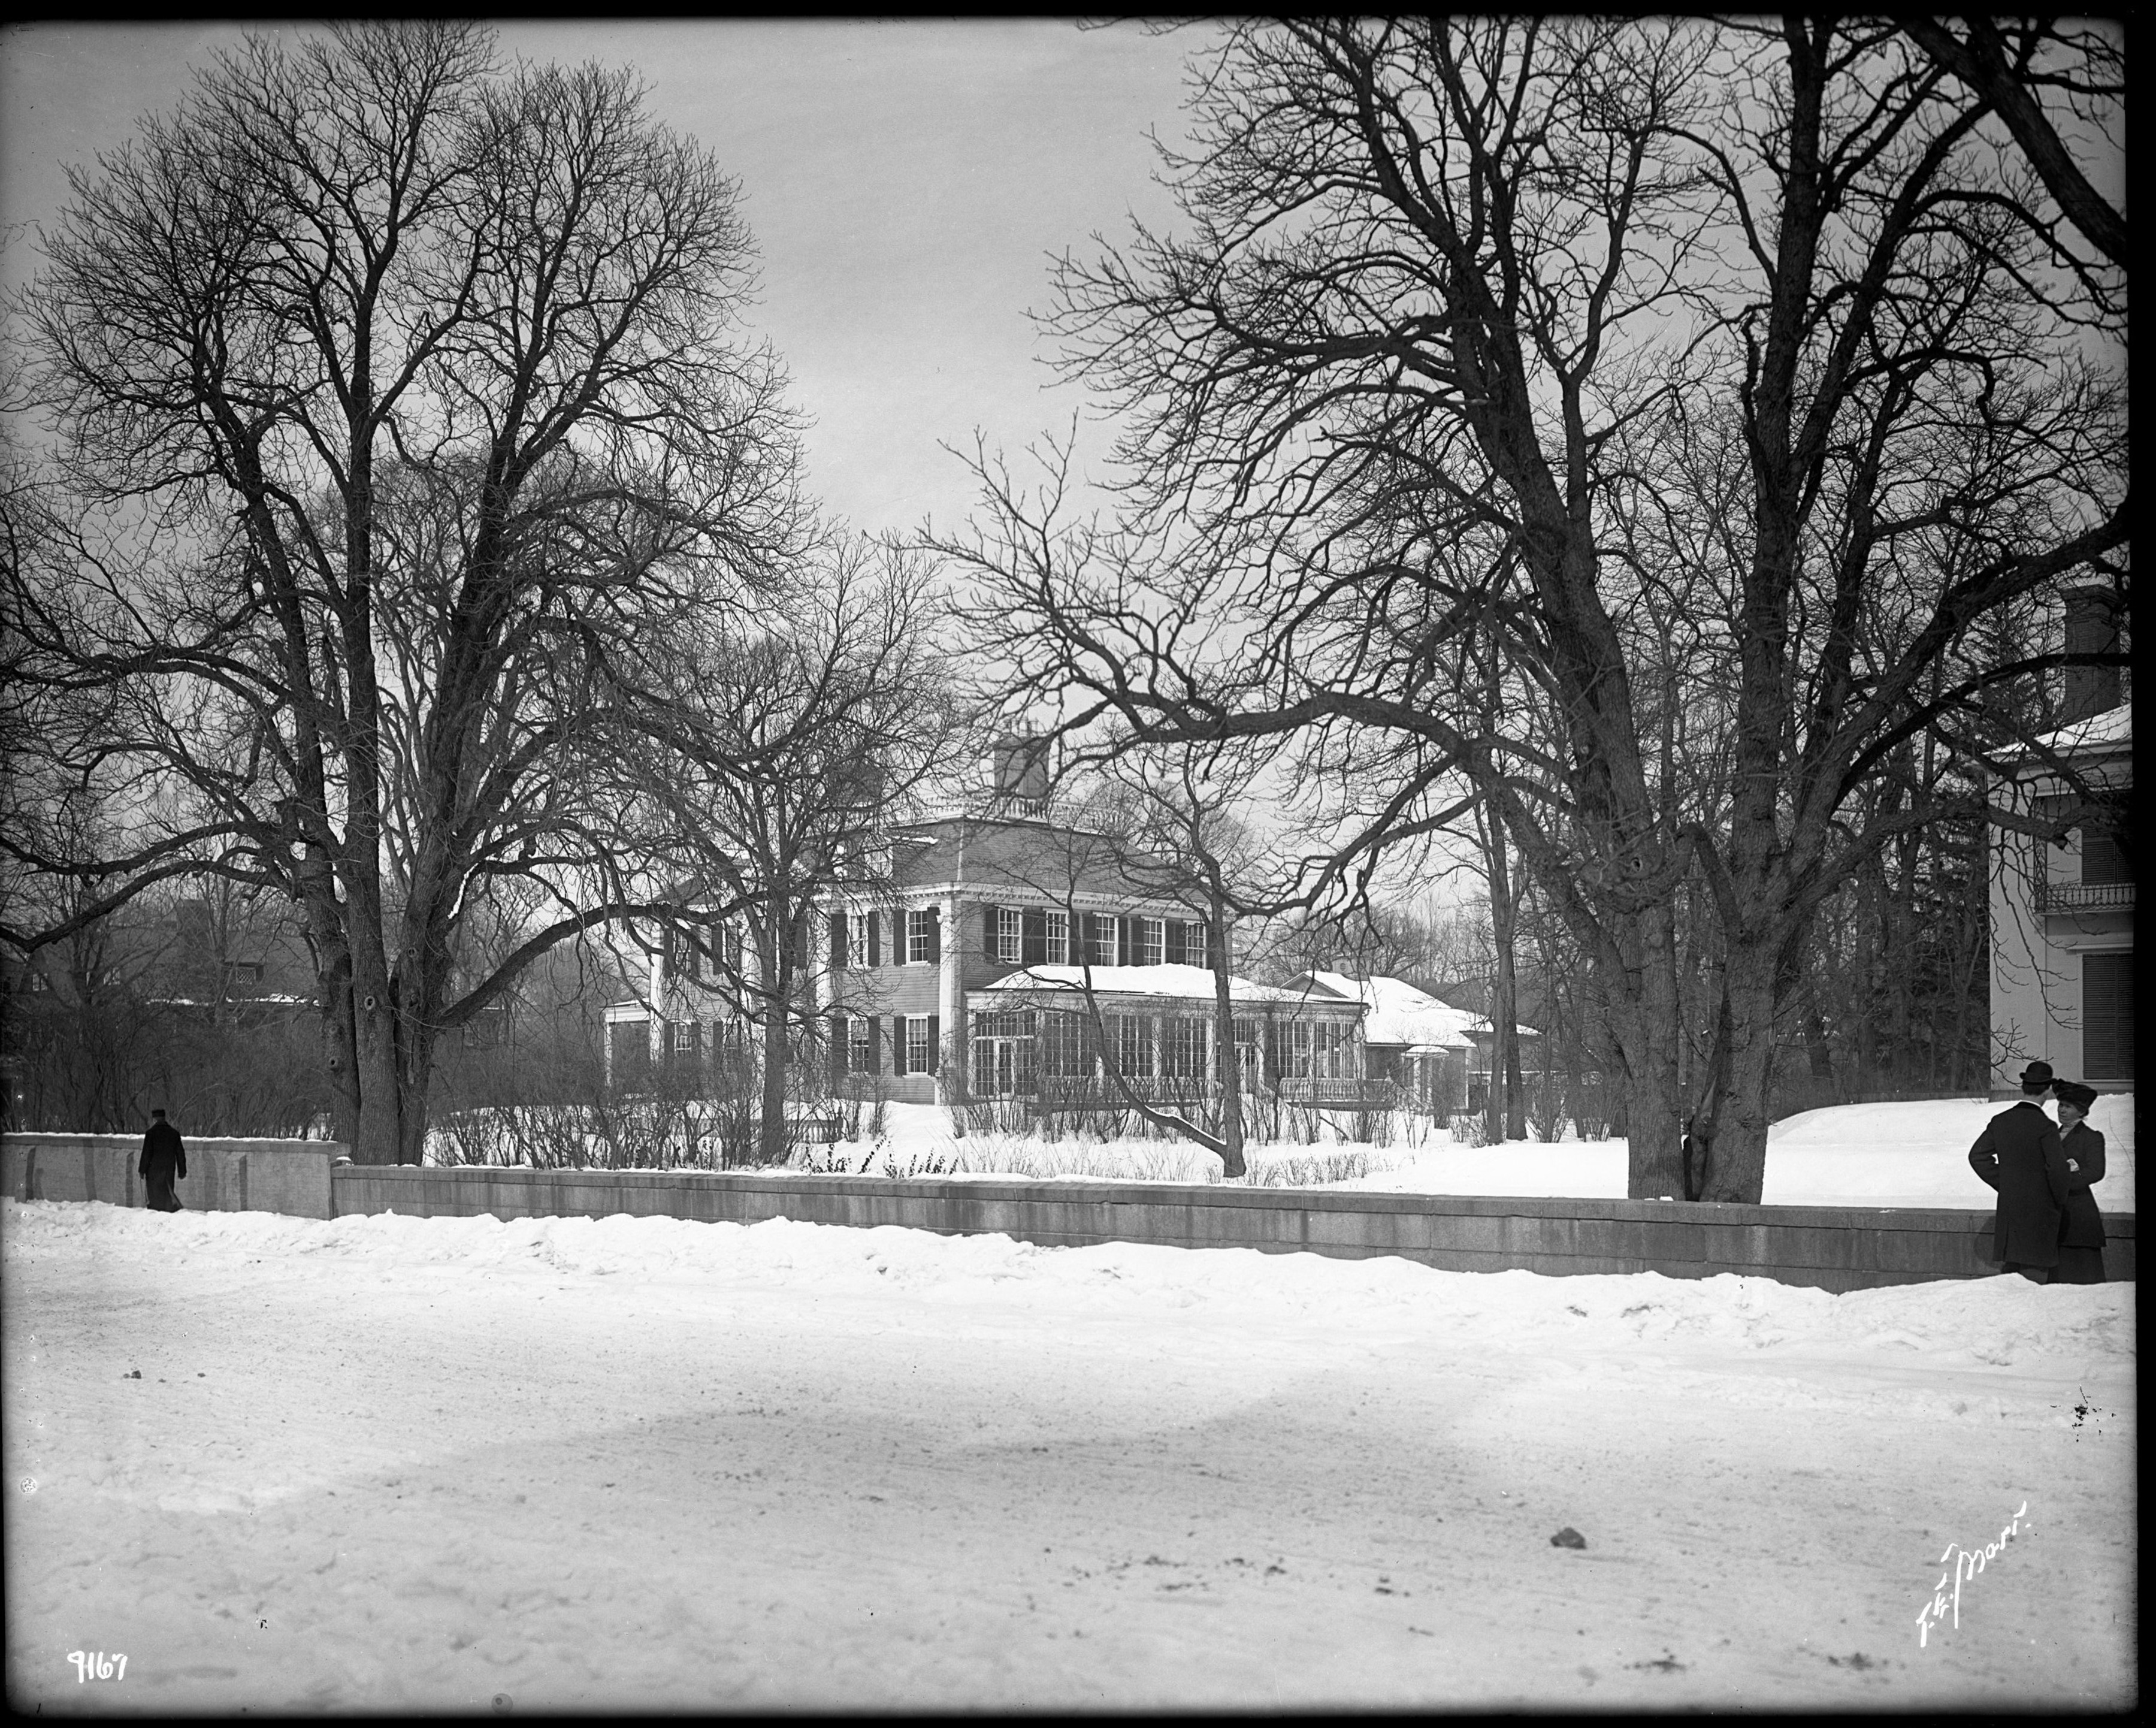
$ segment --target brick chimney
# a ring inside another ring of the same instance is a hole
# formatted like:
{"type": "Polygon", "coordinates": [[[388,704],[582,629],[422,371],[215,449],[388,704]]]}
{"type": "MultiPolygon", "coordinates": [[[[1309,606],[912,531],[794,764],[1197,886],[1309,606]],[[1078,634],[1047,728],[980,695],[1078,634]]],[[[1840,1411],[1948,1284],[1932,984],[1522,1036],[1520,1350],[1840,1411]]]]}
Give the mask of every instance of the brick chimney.
{"type": "Polygon", "coordinates": [[[1050,792],[1049,741],[1023,733],[1005,733],[997,739],[993,757],[994,792],[998,802],[1037,808],[1045,805],[1050,792]]]}
{"type": "MultiPolygon", "coordinates": [[[[2113,589],[2091,585],[2065,591],[2065,651],[2068,653],[2116,653],[2120,648],[2119,596],[2113,589]]],[[[2071,724],[2117,707],[2121,700],[2121,679],[2118,666],[2069,666],[2065,670],[2061,724],[2071,724]]]]}

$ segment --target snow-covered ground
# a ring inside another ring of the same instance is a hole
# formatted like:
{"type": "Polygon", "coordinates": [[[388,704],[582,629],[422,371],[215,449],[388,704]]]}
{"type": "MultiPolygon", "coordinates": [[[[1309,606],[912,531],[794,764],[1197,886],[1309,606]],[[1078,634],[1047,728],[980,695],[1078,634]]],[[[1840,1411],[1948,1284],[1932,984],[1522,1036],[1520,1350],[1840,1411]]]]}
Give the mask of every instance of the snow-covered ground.
{"type": "Polygon", "coordinates": [[[1404,1262],[1126,1246],[1043,1250],[999,1237],[661,1220],[300,1219],[3,1201],[8,1692],[19,1711],[756,1707],[2124,1708],[2136,1699],[2134,1312],[2130,1286],[2040,1288],[2014,1277],[1833,1295],[1755,1280],[1441,1273],[1404,1262]],[[1955,1549],[1986,1552],[1943,1624],[1918,1626],[1955,1549]],[[125,1675],[80,1681],[69,1652],[126,1655],[125,1675]]]}
{"type": "MultiPolygon", "coordinates": [[[[1966,1155],[1988,1119],[2006,1106],[1978,1098],[1838,1106],[1790,1117],[1771,1128],[1763,1199],[1767,1204],[1992,1209],[1995,1196],[1969,1169],[1966,1155]]],[[[1251,1148],[1249,1162],[1259,1180],[1279,1180],[1286,1165],[1300,1185],[1385,1191],[1540,1197],[1623,1198],[1626,1192],[1626,1147],[1624,1140],[1517,1141],[1485,1148],[1456,1145],[1440,1130],[1417,1145],[1260,1145],[1251,1148]],[[1368,1172],[1313,1182],[1309,1165],[1351,1160],[1368,1163],[1368,1172]]],[[[819,1154],[819,1160],[852,1170],[1055,1177],[1112,1175],[1122,1180],[1218,1180],[1216,1157],[1190,1143],[1159,1140],[1101,1144],[989,1134],[954,1138],[948,1113],[933,1105],[887,1105],[885,1143],[851,1142],[819,1154]]],[[[2107,1137],[2107,1175],[2094,1191],[2100,1209],[2122,1214],[2134,1211],[2134,1129],[2132,1093],[2100,1097],[2090,1123],[2107,1137]]]]}

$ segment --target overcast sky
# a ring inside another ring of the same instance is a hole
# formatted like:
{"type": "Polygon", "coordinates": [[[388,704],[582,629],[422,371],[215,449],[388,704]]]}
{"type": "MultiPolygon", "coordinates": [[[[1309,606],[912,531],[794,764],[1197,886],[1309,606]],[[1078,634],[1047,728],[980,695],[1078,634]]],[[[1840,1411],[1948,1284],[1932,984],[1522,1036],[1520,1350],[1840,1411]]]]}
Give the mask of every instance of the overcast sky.
{"type": "MultiPolygon", "coordinates": [[[[763,256],[757,325],[785,357],[797,404],[812,415],[810,483],[834,509],[864,528],[912,528],[931,512],[942,526],[970,507],[973,486],[938,440],[968,446],[976,424],[1012,452],[1044,431],[1066,426],[1080,397],[1053,382],[1027,311],[1048,303],[1047,254],[1127,234],[1132,211],[1156,224],[1169,220],[1170,203],[1152,182],[1148,127],[1180,136],[1181,64],[1203,34],[1148,35],[1132,24],[1087,31],[1051,20],[866,23],[820,21],[546,23],[501,27],[503,49],[536,59],[633,64],[649,81],[655,115],[706,144],[742,185],[747,216],[763,256]]],[[[123,141],[142,115],[168,107],[187,85],[187,69],[244,33],[238,25],[18,26],[0,35],[0,221],[8,229],[52,214],[64,193],[62,169],[123,141]]],[[[34,265],[33,245],[13,232],[0,275],[12,285],[34,265]]]]}

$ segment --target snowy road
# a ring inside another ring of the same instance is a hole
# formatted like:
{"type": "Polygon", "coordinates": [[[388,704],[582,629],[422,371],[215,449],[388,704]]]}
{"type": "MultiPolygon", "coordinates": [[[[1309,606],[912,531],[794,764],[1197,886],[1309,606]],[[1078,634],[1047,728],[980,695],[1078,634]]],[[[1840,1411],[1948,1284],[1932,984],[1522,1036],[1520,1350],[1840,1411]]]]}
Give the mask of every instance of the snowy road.
{"type": "Polygon", "coordinates": [[[998,1238],[642,1220],[303,1220],[4,1201],[8,1681],[17,1709],[726,1707],[1414,1705],[1944,1707],[2125,1704],[2138,1695],[2132,1287],[2042,1290],[2011,1278],[1830,1297],[1758,1281],[1450,1274],[1399,1263],[1124,1247],[1044,1251],[998,1238]],[[2025,1500],[2024,1534],[1961,1589],[1960,1622],[1917,1636],[1947,1545],[1993,1540],[2025,1500]],[[78,1682],[69,1651],[126,1653],[125,1678],[78,1682]]]}

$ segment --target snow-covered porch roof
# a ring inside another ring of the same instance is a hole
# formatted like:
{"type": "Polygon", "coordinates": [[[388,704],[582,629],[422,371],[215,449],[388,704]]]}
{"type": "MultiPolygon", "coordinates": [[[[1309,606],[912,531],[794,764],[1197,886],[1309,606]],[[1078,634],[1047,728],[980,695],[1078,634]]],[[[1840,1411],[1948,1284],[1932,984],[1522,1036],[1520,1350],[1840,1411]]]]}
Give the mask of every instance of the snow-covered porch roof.
{"type": "MultiPolygon", "coordinates": [[[[1182,964],[1084,967],[1067,964],[1042,964],[1026,968],[968,994],[968,1006],[978,1011],[1003,1011],[1021,1007],[1082,1006],[1089,983],[1094,998],[1103,1005],[1127,1011],[1142,1007],[1157,1011],[1172,1003],[1194,1013],[1211,1011],[1215,1002],[1214,974],[1204,968],[1182,964]]],[[[1261,984],[1231,975],[1228,980],[1230,1001],[1236,1007],[1358,1021],[1365,1011],[1363,1004],[1317,993],[1261,984]]]]}

